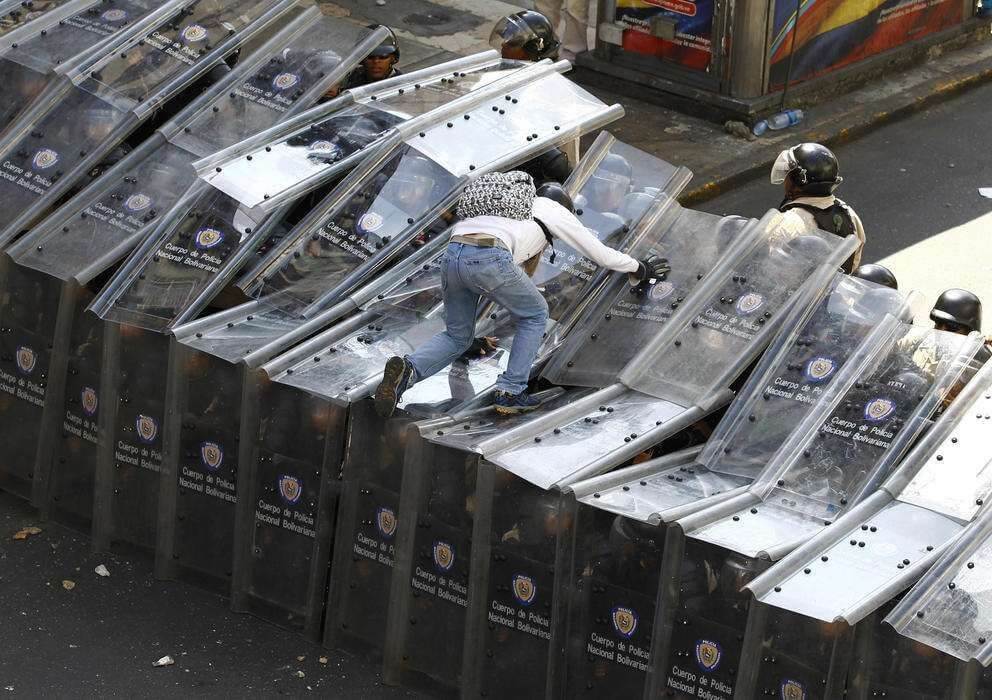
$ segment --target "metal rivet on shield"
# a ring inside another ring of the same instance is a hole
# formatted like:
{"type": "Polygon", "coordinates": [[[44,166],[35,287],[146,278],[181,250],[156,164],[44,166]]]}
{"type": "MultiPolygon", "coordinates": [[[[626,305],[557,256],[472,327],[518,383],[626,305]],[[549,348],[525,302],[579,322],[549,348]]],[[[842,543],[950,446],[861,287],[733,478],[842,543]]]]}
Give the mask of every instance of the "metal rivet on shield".
{"type": "Polygon", "coordinates": [[[968,562],[967,564],[967,568],[969,569],[973,569],[975,565],[974,564],[973,562],[968,562]]]}

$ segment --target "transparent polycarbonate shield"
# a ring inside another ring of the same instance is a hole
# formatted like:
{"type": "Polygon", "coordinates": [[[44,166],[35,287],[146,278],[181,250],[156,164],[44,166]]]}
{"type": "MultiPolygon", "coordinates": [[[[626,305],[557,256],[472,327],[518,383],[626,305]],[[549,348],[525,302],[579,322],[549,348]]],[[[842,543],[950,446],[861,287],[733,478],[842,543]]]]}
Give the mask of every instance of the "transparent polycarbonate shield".
{"type": "Polygon", "coordinates": [[[748,593],[742,591],[743,586],[768,567],[770,562],[749,558],[708,543],[692,540],[685,541],[684,556],[677,556],[679,548],[673,547],[670,530],[665,549],[662,577],[673,582],[670,586],[660,586],[657,605],[664,607],[664,625],[659,629],[656,622],[655,634],[667,637],[656,649],[653,660],[655,672],[660,674],[655,681],[661,692],[677,698],[695,698],[710,693],[712,697],[731,698],[737,681],[748,614],[748,593]],[[660,652],[662,647],[669,652],[663,656],[660,652]]]}
{"type": "MultiPolygon", "coordinates": [[[[473,562],[473,576],[478,575],[477,568],[484,567],[488,573],[482,604],[474,606],[475,614],[485,614],[486,624],[477,625],[484,638],[478,642],[469,640],[469,648],[475,650],[474,685],[480,689],[471,695],[483,692],[500,697],[533,697],[542,695],[546,685],[554,610],[557,538],[571,530],[571,522],[559,512],[559,494],[545,491],[509,474],[501,474],[491,493],[480,491],[476,498],[491,498],[492,508],[488,531],[483,533],[488,539],[488,561],[480,561],[478,555],[473,562]]],[[[483,463],[481,469],[490,468],[483,463]]]]}
{"type": "Polygon", "coordinates": [[[962,665],[958,660],[927,645],[897,634],[883,619],[891,606],[887,606],[857,628],[856,655],[849,682],[849,696],[861,700],[883,697],[911,700],[949,700],[953,698],[973,697],[972,693],[965,693],[961,685],[962,665]]]}
{"type": "Polygon", "coordinates": [[[54,442],[50,467],[47,510],[52,519],[88,532],[93,517],[95,481],[99,427],[99,414],[103,407],[100,400],[101,361],[103,350],[103,324],[94,314],[84,311],[94,295],[83,287],[73,309],[73,320],[66,362],[66,379],[63,395],[50,397],[56,404],[60,418],[57,432],[51,438],[54,442]]]}
{"type": "Polygon", "coordinates": [[[115,390],[119,400],[117,407],[107,407],[101,418],[112,444],[112,477],[113,488],[110,518],[111,531],[105,535],[151,550],[155,548],[163,433],[165,385],[166,378],[164,370],[168,361],[168,344],[159,334],[131,326],[114,324],[107,327],[107,333],[115,334],[117,368],[110,367],[105,360],[101,372],[101,388],[115,390]],[[153,367],[163,368],[159,371],[148,371],[153,367]]]}
{"type": "Polygon", "coordinates": [[[555,388],[534,394],[542,402],[535,411],[524,414],[502,415],[491,409],[483,409],[467,408],[465,414],[455,414],[451,423],[425,435],[425,439],[444,446],[467,452],[479,452],[479,445],[489,439],[525,424],[536,417],[556,410],[592,393],[589,389],[578,389],[566,390],[555,388]]]}
{"type": "Polygon", "coordinates": [[[665,534],[664,528],[644,525],[596,508],[580,506],[574,512],[574,544],[569,547],[570,560],[567,571],[557,570],[559,593],[554,603],[561,621],[556,626],[563,663],[558,683],[566,698],[585,695],[620,697],[643,697],[654,632],[655,607],[665,534]]]}
{"type": "Polygon", "coordinates": [[[788,700],[804,698],[825,700],[844,696],[846,679],[850,666],[854,635],[850,627],[842,623],[825,623],[781,610],[758,610],[752,605],[746,642],[744,663],[753,662],[757,668],[742,667],[737,693],[745,692],[745,697],[780,697],[788,700]],[[761,629],[751,630],[756,620],[761,620],[761,629]],[[746,648],[753,643],[754,648],[746,648]]]}
{"type": "Polygon", "coordinates": [[[992,658],[992,586],[992,545],[990,541],[990,512],[987,507],[978,519],[966,528],[918,584],[908,592],[886,619],[899,633],[963,661],[977,660],[985,666],[992,658]]]}
{"type": "Polygon", "coordinates": [[[581,467],[590,463],[684,413],[685,407],[629,390],[607,400],[597,407],[591,405],[583,415],[571,416],[555,426],[548,426],[527,441],[504,449],[483,446],[483,452],[488,460],[543,488],[548,488],[569,478],[581,467]]]}
{"type": "Polygon", "coordinates": [[[72,3],[72,0],[33,0],[29,5],[21,0],[7,0],[0,4],[0,36],[4,36],[28,23],[41,18],[47,14],[72,3]]]}
{"type": "Polygon", "coordinates": [[[477,458],[459,451],[422,444],[415,468],[411,468],[409,456],[404,474],[403,491],[415,491],[417,495],[413,508],[404,508],[405,497],[401,499],[398,521],[401,527],[414,527],[404,538],[410,549],[404,550],[400,545],[402,535],[397,531],[398,544],[391,591],[386,665],[391,673],[400,672],[405,677],[424,677],[451,688],[459,687],[462,666],[472,544],[473,519],[475,515],[474,498],[479,471],[477,458]],[[399,649],[398,658],[390,658],[390,647],[399,649]],[[406,613],[401,619],[395,612],[404,608],[406,613]],[[451,640],[452,644],[438,644],[437,640],[451,640]]]}
{"type": "Polygon", "coordinates": [[[207,179],[214,186],[249,206],[255,206],[292,187],[319,174],[330,171],[337,165],[383,137],[387,131],[403,121],[396,116],[362,105],[354,105],[336,112],[326,119],[309,126],[283,140],[265,147],[249,155],[218,167],[207,179]]]}
{"type": "Polygon", "coordinates": [[[326,590],[329,553],[328,530],[334,521],[339,488],[336,481],[344,446],[346,412],[318,398],[275,383],[265,382],[260,386],[258,434],[254,437],[253,465],[241,465],[248,473],[247,493],[239,493],[250,516],[248,530],[236,532],[237,546],[246,557],[243,571],[236,572],[233,595],[239,607],[260,615],[282,626],[303,630],[310,636],[319,631],[326,590]]]}
{"type": "Polygon", "coordinates": [[[913,441],[932,422],[932,417],[957,382],[974,349],[970,338],[956,334],[900,324],[898,328],[880,347],[880,351],[854,383],[845,388],[839,400],[830,402],[833,408],[819,427],[806,435],[799,435],[795,448],[790,445],[778,455],[784,465],[771,464],[755,484],[755,492],[767,494],[767,500],[785,504],[791,509],[821,519],[833,519],[846,505],[856,502],[885,478],[913,441]]]}
{"type": "Polygon", "coordinates": [[[788,319],[707,443],[698,461],[720,474],[735,475],[750,481],[764,468],[789,434],[810,411],[825,389],[866,337],[886,315],[898,316],[906,305],[906,299],[896,291],[861,280],[838,274],[829,289],[815,306],[805,309],[798,308],[788,319]]]}
{"type": "MultiPolygon", "coordinates": [[[[10,132],[0,147],[0,156],[3,160],[0,170],[0,202],[10,221],[44,199],[53,188],[64,189],[64,181],[72,182],[85,173],[101,155],[109,152],[133,123],[134,118],[81,90],[73,90],[37,120],[22,124],[10,132]]],[[[8,239],[19,233],[8,230],[5,235],[8,239]]]]}
{"type": "Polygon", "coordinates": [[[291,129],[274,130],[271,138],[257,144],[254,138],[242,148],[231,148],[229,157],[223,157],[201,170],[201,176],[213,185],[251,207],[291,190],[331,169],[335,165],[384,136],[389,129],[411,118],[422,116],[502,77],[515,69],[499,70],[501,63],[489,60],[479,66],[468,67],[467,78],[464,69],[458,75],[434,73],[418,78],[419,71],[408,79],[395,79],[397,84],[378,90],[372,86],[356,91],[349,91],[331,103],[304,113],[291,129]]]}
{"type": "Polygon", "coordinates": [[[123,110],[134,110],[140,114],[146,114],[191,81],[211,64],[221,59],[225,52],[247,38],[246,30],[280,5],[273,0],[197,0],[186,3],[140,39],[134,39],[119,50],[98,60],[88,70],[87,78],[80,83],[80,88],[123,110]]]}
{"type": "MultiPolygon", "coordinates": [[[[168,551],[157,551],[157,555],[169,557],[169,566],[195,579],[206,580],[226,591],[231,582],[237,478],[239,467],[239,424],[243,386],[242,367],[174,344],[170,356],[170,371],[179,374],[172,379],[183,398],[175,424],[180,428],[176,445],[176,461],[169,466],[176,471],[165,476],[175,481],[174,514],[169,523],[160,522],[159,527],[171,528],[168,551]],[[202,537],[205,530],[211,533],[209,538],[202,537]]],[[[164,533],[159,532],[159,545],[161,549],[164,533]]]]}
{"type": "Polygon", "coordinates": [[[992,366],[987,362],[985,367],[953,402],[933,431],[931,448],[919,455],[923,464],[904,464],[906,470],[916,469],[911,479],[898,493],[899,500],[932,510],[964,522],[972,520],[981,506],[992,495],[992,452],[989,448],[989,437],[992,431],[992,366]]]}
{"type": "Polygon", "coordinates": [[[666,280],[649,287],[631,287],[626,274],[617,274],[590,306],[553,357],[542,376],[557,384],[602,387],[614,383],[619,373],[629,361],[661,328],[690,294],[702,278],[712,271],[719,260],[743,233],[749,221],[735,217],[722,217],[682,208],[672,201],[669,206],[642,221],[642,230],[635,232],[637,241],[629,252],[632,256],[642,257],[652,253],[669,259],[672,269],[666,280]]]}
{"type": "Polygon", "coordinates": [[[196,333],[194,337],[186,336],[182,338],[183,344],[214,356],[225,359],[229,362],[238,362],[246,355],[275,339],[299,328],[302,322],[297,316],[285,313],[277,307],[268,307],[259,304],[249,310],[244,317],[224,323],[220,323],[196,333]]]}
{"type": "Polygon", "coordinates": [[[0,316],[0,438],[6,446],[0,458],[0,487],[23,498],[30,498],[35,468],[35,454],[41,434],[41,413],[48,394],[49,376],[52,370],[53,343],[56,331],[56,321],[62,289],[58,281],[15,264],[6,258],[2,261],[5,269],[0,316]]]}
{"type": "Polygon", "coordinates": [[[392,573],[395,563],[397,530],[404,457],[409,434],[410,416],[400,414],[391,419],[383,419],[376,414],[371,400],[352,404],[348,432],[348,447],[342,469],[343,483],[340,514],[336,531],[324,642],[330,648],[341,648],[342,642],[357,641],[360,646],[368,646],[381,654],[385,641],[388,606],[392,573]]]}
{"type": "MultiPolygon", "coordinates": [[[[576,217],[603,242],[610,247],[622,249],[642,218],[664,196],[673,196],[680,190],[688,176],[687,172],[647,153],[614,139],[603,131],[579,163],[564,186],[573,199],[576,217]]],[[[532,278],[548,302],[550,319],[557,321],[574,308],[582,295],[591,291],[589,286],[598,270],[596,264],[561,241],[556,241],[553,248],[545,249],[539,265],[532,278]]],[[[563,333],[563,328],[554,330],[559,338],[563,333]]]]}
{"type": "MultiPolygon", "coordinates": [[[[218,191],[197,182],[156,227],[94,303],[94,309],[102,318],[150,329],[165,329],[202,308],[208,301],[205,291],[215,288],[218,282],[235,271],[231,268],[259,243],[267,230],[264,225],[259,227],[237,202],[218,191]]],[[[268,224],[273,223],[273,217],[269,217],[268,224]]]]}
{"type": "Polygon", "coordinates": [[[159,139],[152,147],[136,150],[119,165],[60,208],[10,248],[10,254],[18,263],[63,280],[75,278],[83,282],[100,273],[112,262],[126,253],[136,242],[136,238],[174,204],[195,180],[188,153],[159,139]]]}
{"type": "Polygon", "coordinates": [[[161,3],[148,0],[83,0],[76,2],[56,3],[60,6],[3,38],[3,45],[11,48],[5,54],[5,59],[29,68],[42,76],[71,69],[81,59],[92,56],[93,51],[108,48],[115,34],[126,40],[124,29],[133,27],[140,31],[144,21],[152,21],[166,10],[178,7],[178,2],[161,3]]]}
{"type": "Polygon", "coordinates": [[[279,294],[284,308],[294,307],[301,312],[309,307],[318,308],[335,301],[328,290],[348,291],[343,286],[353,279],[357,270],[373,270],[394,256],[411,254],[425,242],[423,224],[430,223],[452,199],[465,180],[424,155],[411,145],[403,144],[383,157],[380,167],[366,167],[341,184],[308,219],[309,224],[301,225],[261,273],[256,284],[247,291],[266,297],[279,294]]]}
{"type": "Polygon", "coordinates": [[[747,486],[751,480],[732,475],[715,472],[696,462],[668,466],[664,457],[638,466],[616,472],[617,483],[612,483],[580,498],[581,503],[612,512],[640,522],[656,522],[666,510],[694,503],[747,486]],[[629,479],[624,476],[624,472],[629,472],[629,479]],[[657,462],[659,467],[651,467],[657,462]]]}
{"type": "Polygon", "coordinates": [[[709,282],[692,304],[681,311],[677,323],[670,324],[643,349],[620,374],[620,380],[633,389],[689,406],[704,401],[718,389],[728,386],[768,341],[772,327],[779,323],[802,288],[815,293],[815,285],[825,285],[828,281],[824,276],[838,259],[843,260],[852,244],[831,234],[811,230],[798,237],[784,241],[775,235],[779,214],[775,212],[765,216],[756,226],[755,236],[746,247],[733,250],[734,260],[725,260],[725,266],[709,282]]]}
{"type": "MultiPolygon", "coordinates": [[[[226,92],[207,110],[202,111],[182,125],[182,130],[172,137],[173,142],[202,157],[237,143],[324,98],[323,93],[337,86],[346,75],[361,59],[360,46],[371,33],[368,29],[339,19],[321,16],[315,7],[272,41],[270,50],[261,49],[251,56],[251,73],[228,86],[226,92]]],[[[268,168],[254,170],[268,173],[268,168]]]]}

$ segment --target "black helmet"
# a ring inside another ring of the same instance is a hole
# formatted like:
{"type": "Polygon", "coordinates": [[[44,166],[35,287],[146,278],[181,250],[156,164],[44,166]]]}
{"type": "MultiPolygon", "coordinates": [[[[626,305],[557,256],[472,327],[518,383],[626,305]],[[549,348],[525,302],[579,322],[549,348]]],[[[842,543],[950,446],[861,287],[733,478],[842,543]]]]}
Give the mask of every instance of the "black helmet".
{"type": "Polygon", "coordinates": [[[854,277],[872,282],[876,284],[896,290],[898,289],[898,283],[896,278],[892,272],[887,268],[878,264],[862,264],[850,274],[854,277]]]}
{"type": "Polygon", "coordinates": [[[575,208],[574,203],[571,197],[561,184],[554,182],[546,182],[539,187],[536,191],[536,196],[546,198],[556,202],[574,214],[575,208]]]}
{"type": "Polygon", "coordinates": [[[770,180],[774,184],[782,184],[787,177],[803,194],[815,196],[829,196],[843,180],[839,174],[839,164],[835,155],[826,147],[816,143],[803,143],[780,153],[773,166],[770,180]]]}
{"type": "Polygon", "coordinates": [[[557,58],[560,45],[551,23],[545,15],[531,10],[525,10],[499,19],[490,34],[490,45],[497,50],[502,52],[504,48],[518,48],[524,51],[530,61],[538,61],[547,58],[557,58]]]}
{"type": "Polygon", "coordinates": [[[930,314],[931,320],[939,326],[945,326],[954,332],[967,333],[974,331],[981,331],[982,304],[979,298],[974,294],[965,290],[957,289],[950,289],[943,292],[938,298],[930,314]]]}
{"type": "Polygon", "coordinates": [[[373,30],[383,27],[389,32],[389,36],[368,54],[368,58],[379,58],[393,56],[397,62],[400,57],[400,52],[396,36],[392,29],[379,24],[370,24],[367,28],[373,30]]]}

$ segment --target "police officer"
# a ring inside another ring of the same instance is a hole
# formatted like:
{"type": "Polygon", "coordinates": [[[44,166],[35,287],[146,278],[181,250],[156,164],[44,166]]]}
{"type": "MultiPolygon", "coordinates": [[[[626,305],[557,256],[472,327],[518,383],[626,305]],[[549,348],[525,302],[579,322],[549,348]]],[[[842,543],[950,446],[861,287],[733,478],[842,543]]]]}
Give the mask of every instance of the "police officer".
{"type": "Polygon", "coordinates": [[[630,192],[633,171],[629,162],[621,155],[611,153],[604,157],[583,191],[587,200],[581,204],[583,223],[599,233],[601,240],[614,238],[630,220],[622,214],[624,204],[630,192]]]}
{"type": "MultiPolygon", "coordinates": [[[[966,335],[973,332],[982,332],[982,302],[974,293],[960,289],[949,289],[940,294],[930,313],[930,318],[934,323],[936,329],[966,335]]],[[[992,357],[992,349],[990,349],[990,341],[988,339],[976,356],[976,360],[983,364],[992,357]]]]}
{"type": "MultiPolygon", "coordinates": [[[[535,62],[545,59],[557,60],[560,45],[550,21],[541,13],[529,9],[502,18],[495,24],[490,36],[490,45],[501,53],[504,59],[535,62]]],[[[557,147],[551,149],[518,168],[518,169],[531,175],[537,185],[550,181],[563,182],[571,175],[572,168],[565,153],[557,147]]]]}
{"type": "Polygon", "coordinates": [[[517,13],[503,17],[495,24],[490,36],[490,45],[501,53],[504,59],[536,62],[548,58],[557,61],[559,50],[561,45],[550,21],[544,14],[531,10],[524,10],[517,13]]]}
{"type": "Polygon", "coordinates": [[[772,184],[783,184],[785,196],[778,209],[796,221],[784,221],[784,228],[795,230],[805,230],[812,226],[842,237],[855,234],[862,244],[842,266],[845,272],[852,272],[859,264],[865,240],[865,234],[861,220],[852,208],[833,194],[836,188],[843,180],[839,173],[839,164],[835,155],[824,146],[814,143],[803,143],[781,152],[773,165],[770,178],[772,184]]]}
{"type": "MultiPolygon", "coordinates": [[[[400,59],[400,51],[395,34],[388,26],[389,36],[364,59],[359,67],[355,69],[349,77],[347,88],[353,88],[387,79],[402,74],[395,66],[400,59]]],[[[372,24],[368,29],[377,29],[382,25],[372,24]]]]}
{"type": "Polygon", "coordinates": [[[894,290],[898,290],[898,284],[897,279],[893,273],[887,268],[881,265],[868,263],[861,265],[850,274],[854,277],[862,279],[894,290]]]}

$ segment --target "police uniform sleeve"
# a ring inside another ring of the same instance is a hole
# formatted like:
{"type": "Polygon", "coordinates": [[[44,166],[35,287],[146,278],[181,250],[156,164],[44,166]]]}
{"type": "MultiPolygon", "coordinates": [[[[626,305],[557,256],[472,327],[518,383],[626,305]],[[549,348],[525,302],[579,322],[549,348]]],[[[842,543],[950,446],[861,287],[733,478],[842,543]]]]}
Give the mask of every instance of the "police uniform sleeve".
{"type": "Polygon", "coordinates": [[[639,264],[636,260],[628,255],[603,244],[570,212],[558,203],[543,197],[539,197],[534,200],[533,210],[534,216],[547,226],[553,237],[562,241],[601,267],[620,272],[634,272],[638,270],[639,264]]]}

